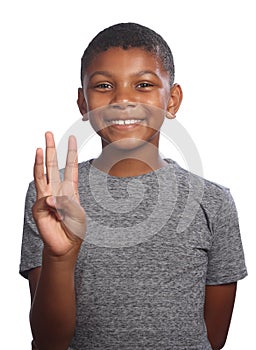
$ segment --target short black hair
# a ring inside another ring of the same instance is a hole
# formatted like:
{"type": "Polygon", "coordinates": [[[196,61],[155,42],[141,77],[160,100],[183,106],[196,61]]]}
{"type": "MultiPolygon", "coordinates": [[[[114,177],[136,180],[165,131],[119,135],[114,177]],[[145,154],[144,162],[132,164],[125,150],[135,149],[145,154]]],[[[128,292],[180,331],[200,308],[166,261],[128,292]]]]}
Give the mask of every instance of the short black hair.
{"type": "Polygon", "coordinates": [[[170,86],[173,86],[175,72],[173,56],[170,48],[164,39],[157,33],[151,29],[140,24],[128,22],[129,23],[121,23],[113,25],[101,31],[94,37],[85,50],[81,60],[81,82],[83,86],[83,79],[85,71],[88,66],[95,57],[96,55],[113,47],[119,47],[124,49],[135,48],[141,48],[156,55],[161,61],[164,68],[170,74],[170,86]]]}

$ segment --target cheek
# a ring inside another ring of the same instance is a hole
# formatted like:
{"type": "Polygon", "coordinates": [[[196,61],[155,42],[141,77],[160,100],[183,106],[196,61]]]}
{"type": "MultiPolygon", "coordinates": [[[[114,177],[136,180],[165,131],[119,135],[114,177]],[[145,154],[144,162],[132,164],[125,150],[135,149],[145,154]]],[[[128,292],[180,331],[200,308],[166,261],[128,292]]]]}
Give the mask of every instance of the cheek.
{"type": "Polygon", "coordinates": [[[159,97],[159,100],[161,104],[161,106],[165,111],[167,108],[169,103],[170,97],[170,90],[168,89],[169,90],[164,89],[159,97]]]}
{"type": "Polygon", "coordinates": [[[109,104],[110,98],[109,94],[99,93],[97,93],[93,92],[89,89],[85,91],[86,100],[88,108],[88,110],[94,110],[98,108],[102,107],[109,104]]]}
{"type": "Polygon", "coordinates": [[[103,100],[102,97],[100,98],[88,98],[88,104],[89,110],[94,110],[102,107],[106,105],[107,103],[104,98],[103,100]]]}
{"type": "Polygon", "coordinates": [[[163,110],[166,111],[168,104],[169,100],[169,96],[168,92],[164,89],[161,90],[156,92],[157,93],[152,94],[149,96],[145,96],[145,98],[143,102],[146,104],[153,105],[158,108],[163,110]]]}

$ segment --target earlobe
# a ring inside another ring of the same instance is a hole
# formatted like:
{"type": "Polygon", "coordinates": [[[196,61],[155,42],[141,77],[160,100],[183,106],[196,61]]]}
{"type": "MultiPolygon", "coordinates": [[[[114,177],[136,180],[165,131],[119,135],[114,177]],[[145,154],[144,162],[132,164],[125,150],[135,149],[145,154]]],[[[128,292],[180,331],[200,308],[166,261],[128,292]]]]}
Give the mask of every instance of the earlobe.
{"type": "Polygon", "coordinates": [[[176,115],[171,112],[167,111],[166,113],[166,117],[169,119],[175,119],[176,117],[176,115]]]}
{"type": "Polygon", "coordinates": [[[87,121],[88,120],[87,111],[87,105],[86,101],[84,97],[83,89],[82,88],[78,88],[78,94],[77,103],[79,110],[83,117],[82,119],[83,121],[87,121]]]}
{"type": "Polygon", "coordinates": [[[86,112],[85,114],[84,112],[82,120],[84,121],[88,121],[88,117],[86,112]]]}

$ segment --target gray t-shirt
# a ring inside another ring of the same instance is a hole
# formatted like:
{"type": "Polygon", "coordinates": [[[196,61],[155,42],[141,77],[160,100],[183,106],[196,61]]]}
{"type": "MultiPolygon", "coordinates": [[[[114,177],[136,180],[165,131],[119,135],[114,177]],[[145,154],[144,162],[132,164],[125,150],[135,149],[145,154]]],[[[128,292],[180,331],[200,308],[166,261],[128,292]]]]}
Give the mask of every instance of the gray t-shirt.
{"type": "MultiPolygon", "coordinates": [[[[200,350],[212,349],[208,340],[204,319],[204,307],[205,285],[216,285],[234,282],[243,278],[247,275],[235,204],[228,189],[192,174],[171,160],[167,160],[168,166],[140,176],[122,178],[110,176],[93,167],[89,161],[79,164],[79,191],[81,204],[86,210],[88,226],[86,236],[81,248],[76,267],[75,275],[77,302],[77,321],[75,333],[69,349],[76,350],[94,349],[129,350],[143,349],[200,350]]],[[[32,217],[31,208],[35,200],[34,184],[30,183],[26,201],[20,272],[26,278],[30,269],[41,265],[42,242],[32,217]]]]}

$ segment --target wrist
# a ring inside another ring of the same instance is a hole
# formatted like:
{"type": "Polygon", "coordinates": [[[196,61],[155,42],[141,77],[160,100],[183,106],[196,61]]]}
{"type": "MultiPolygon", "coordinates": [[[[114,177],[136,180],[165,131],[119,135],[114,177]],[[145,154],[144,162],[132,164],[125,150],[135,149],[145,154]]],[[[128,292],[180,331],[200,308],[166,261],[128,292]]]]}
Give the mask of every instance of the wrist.
{"type": "Polygon", "coordinates": [[[57,255],[52,252],[47,246],[44,246],[43,250],[42,259],[42,265],[56,264],[68,266],[72,267],[75,266],[79,253],[81,244],[73,247],[68,250],[65,254],[57,255]]]}

